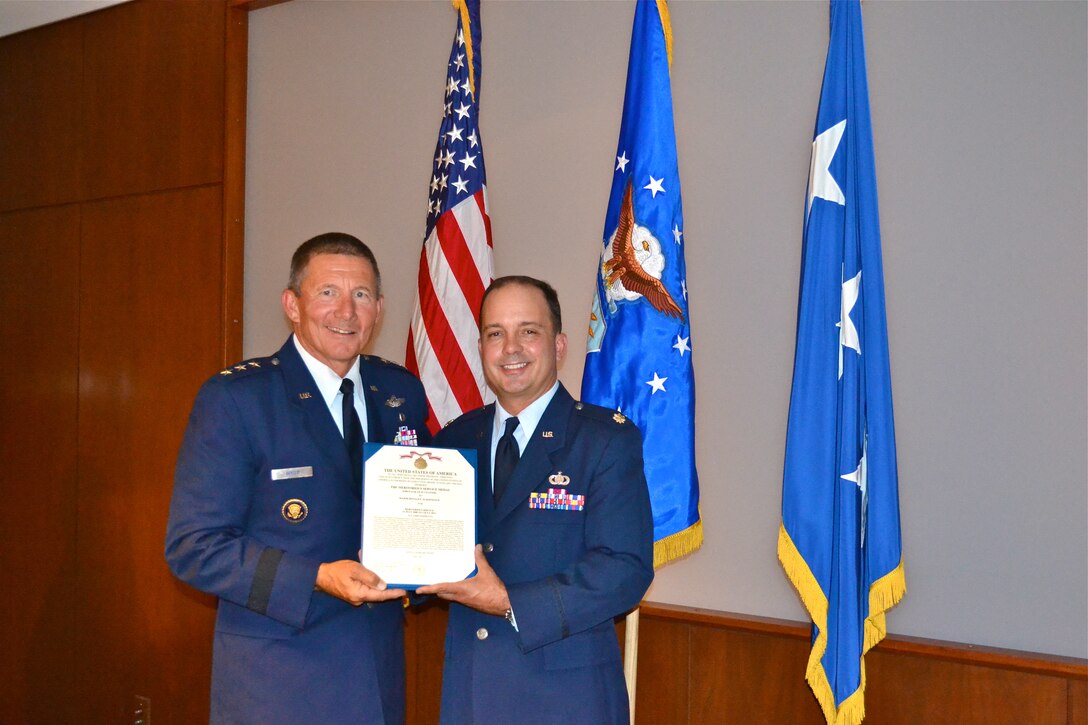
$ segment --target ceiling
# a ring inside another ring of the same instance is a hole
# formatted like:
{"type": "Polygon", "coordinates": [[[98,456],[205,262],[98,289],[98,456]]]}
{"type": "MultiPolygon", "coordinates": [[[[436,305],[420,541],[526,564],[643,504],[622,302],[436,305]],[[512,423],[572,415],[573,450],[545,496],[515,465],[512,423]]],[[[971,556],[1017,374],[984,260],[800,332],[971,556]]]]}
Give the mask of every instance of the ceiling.
{"type": "Polygon", "coordinates": [[[24,30],[100,9],[127,0],[0,0],[0,37],[10,35],[24,30]]]}

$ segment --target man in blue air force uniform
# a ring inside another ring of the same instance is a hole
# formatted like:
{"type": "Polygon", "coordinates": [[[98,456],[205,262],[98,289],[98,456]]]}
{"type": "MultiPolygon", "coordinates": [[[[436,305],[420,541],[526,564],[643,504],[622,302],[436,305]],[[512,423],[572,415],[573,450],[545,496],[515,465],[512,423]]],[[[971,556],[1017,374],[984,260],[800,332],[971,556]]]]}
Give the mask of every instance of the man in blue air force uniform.
{"type": "Polygon", "coordinates": [[[436,437],[437,445],[478,450],[478,575],[465,581],[422,587],[417,591],[450,600],[441,708],[442,723],[628,723],[628,704],[613,618],[637,605],[652,580],[652,521],[639,430],[619,413],[574,401],[557,379],[557,367],[567,350],[556,293],[548,284],[528,277],[503,277],[491,284],[482,302],[480,350],[485,376],[498,402],[459,417],[436,437]]]}
{"type": "Polygon", "coordinates": [[[195,401],[177,465],[165,550],[171,570],[190,585],[220,597],[213,646],[211,721],[225,723],[402,723],[405,708],[401,591],[392,589],[359,563],[361,454],[362,441],[427,444],[426,403],[421,384],[402,367],[361,354],[382,311],[380,276],[372,250],[351,235],[332,233],[309,239],[293,254],[290,282],[281,299],[294,333],[274,356],[250,360],[225,369],[203,385],[195,401]]]}

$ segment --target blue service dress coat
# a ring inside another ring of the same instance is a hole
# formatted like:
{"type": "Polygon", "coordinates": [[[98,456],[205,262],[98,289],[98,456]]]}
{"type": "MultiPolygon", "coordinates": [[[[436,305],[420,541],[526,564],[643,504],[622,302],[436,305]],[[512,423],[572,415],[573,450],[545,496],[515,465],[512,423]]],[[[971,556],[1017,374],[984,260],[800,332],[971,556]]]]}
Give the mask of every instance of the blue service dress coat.
{"type": "Polygon", "coordinates": [[[501,501],[493,505],[490,462],[494,404],[465,414],[436,435],[436,445],[478,450],[478,538],[490,563],[507,588],[518,630],[502,618],[485,614],[451,603],[447,630],[440,719],[445,724],[562,723],[625,724],[629,722],[627,696],[613,618],[636,606],[653,579],[652,513],[643,468],[641,431],[616,412],[575,401],[560,385],[526,446],[501,501]]]}
{"type": "MultiPolygon", "coordinates": [[[[223,371],[205,383],[196,398],[177,463],[165,548],[166,560],[175,575],[196,588],[220,597],[213,643],[211,721],[219,723],[402,723],[405,705],[402,602],[396,601],[357,607],[313,589],[320,563],[357,558],[360,545],[360,504],[343,438],[291,338],[274,356],[246,361],[223,371]]],[[[421,383],[405,369],[376,357],[361,356],[360,365],[371,442],[413,442],[411,430],[427,444],[426,403],[421,383]]]]}

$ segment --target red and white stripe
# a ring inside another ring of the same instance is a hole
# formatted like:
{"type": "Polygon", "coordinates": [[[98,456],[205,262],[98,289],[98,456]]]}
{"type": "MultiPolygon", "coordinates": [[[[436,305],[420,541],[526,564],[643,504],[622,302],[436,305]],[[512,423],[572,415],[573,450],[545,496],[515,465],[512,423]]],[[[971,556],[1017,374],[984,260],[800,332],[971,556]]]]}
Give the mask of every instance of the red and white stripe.
{"type": "Polygon", "coordinates": [[[434,432],[463,413],[479,407],[492,399],[484,378],[478,350],[479,329],[478,320],[483,294],[493,278],[492,237],[485,188],[441,214],[423,247],[419,266],[417,300],[409,333],[405,365],[422,380],[428,400],[429,410],[428,427],[434,432]]]}

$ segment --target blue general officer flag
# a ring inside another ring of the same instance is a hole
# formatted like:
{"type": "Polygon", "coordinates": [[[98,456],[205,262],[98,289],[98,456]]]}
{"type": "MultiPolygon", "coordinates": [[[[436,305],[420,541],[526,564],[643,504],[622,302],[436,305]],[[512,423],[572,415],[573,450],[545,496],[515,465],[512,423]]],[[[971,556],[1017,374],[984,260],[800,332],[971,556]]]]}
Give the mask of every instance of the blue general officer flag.
{"type": "Polygon", "coordinates": [[[905,594],[898,503],[897,473],[875,170],[865,64],[860,0],[832,0],[830,40],[813,145],[805,215],[794,373],[787,433],[778,557],[813,620],[813,642],[806,675],[829,723],[855,724],[864,719],[865,653],[885,636],[885,612],[905,594]]]}
{"type": "Polygon", "coordinates": [[[684,256],[684,230],[670,86],[671,29],[665,0],[637,0],[624,105],[611,194],[605,221],[605,237],[596,281],[581,396],[586,401],[619,410],[637,424],[643,433],[645,469],[654,515],[655,567],[698,549],[702,541],[694,447],[694,384],[684,256]]]}

